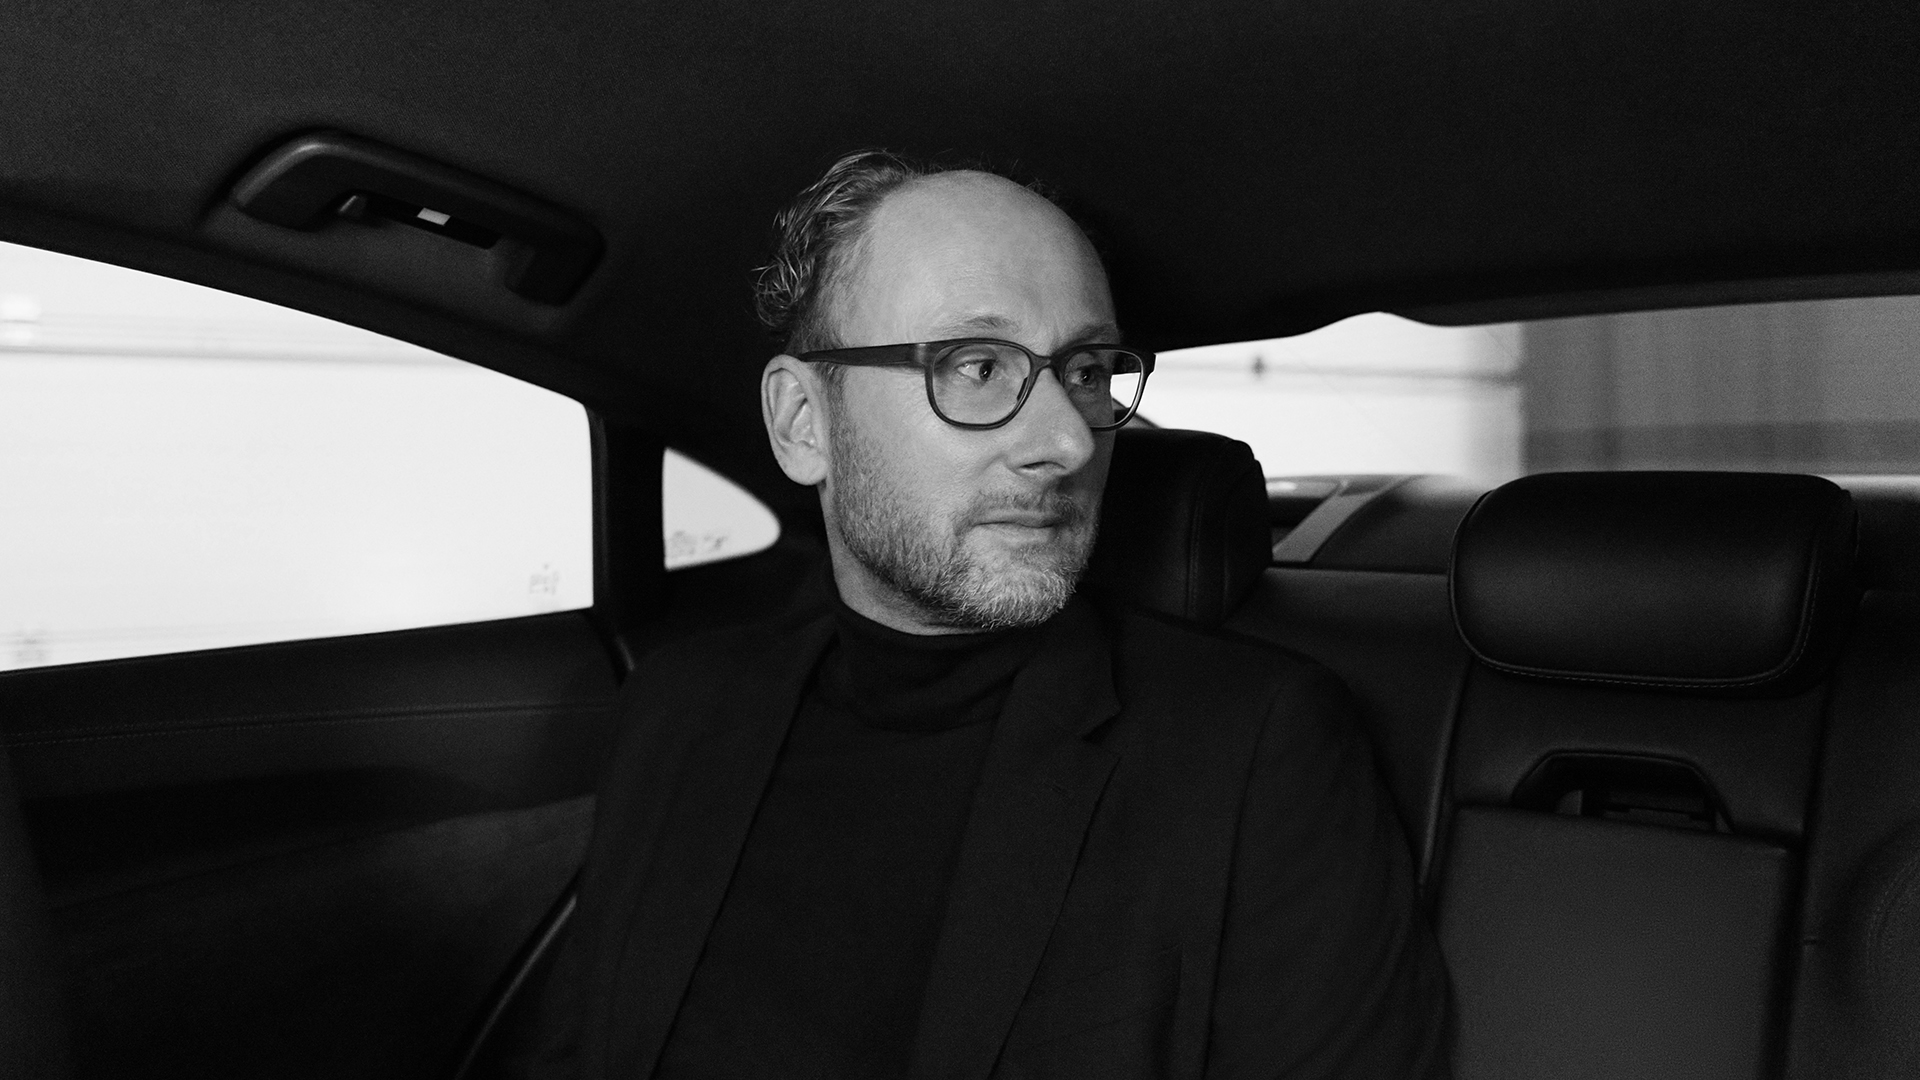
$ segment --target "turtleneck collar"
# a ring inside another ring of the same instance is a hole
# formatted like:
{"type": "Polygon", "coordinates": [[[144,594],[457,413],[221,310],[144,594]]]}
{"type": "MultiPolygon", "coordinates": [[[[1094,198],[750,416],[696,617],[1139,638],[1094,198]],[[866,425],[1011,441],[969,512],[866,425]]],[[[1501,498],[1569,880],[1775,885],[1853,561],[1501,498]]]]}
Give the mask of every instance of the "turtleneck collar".
{"type": "Polygon", "coordinates": [[[836,640],[821,663],[817,687],[828,703],[848,711],[869,727],[902,732],[931,732],[991,721],[997,714],[1014,677],[1031,656],[1041,636],[1038,628],[1006,631],[943,635],[913,635],[884,626],[854,611],[835,596],[836,640]]]}

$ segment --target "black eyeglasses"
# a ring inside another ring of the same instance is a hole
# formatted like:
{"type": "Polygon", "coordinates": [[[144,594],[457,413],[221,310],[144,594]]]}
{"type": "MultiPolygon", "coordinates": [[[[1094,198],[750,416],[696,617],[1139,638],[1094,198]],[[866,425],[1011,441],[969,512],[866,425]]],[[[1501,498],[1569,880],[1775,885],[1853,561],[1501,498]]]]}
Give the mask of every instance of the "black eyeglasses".
{"type": "Polygon", "coordinates": [[[1135,413],[1154,362],[1153,353],[1109,344],[1083,344],[1053,356],[1041,356],[1016,343],[993,339],[971,338],[814,351],[798,355],[801,361],[863,366],[919,367],[924,371],[929,404],[945,423],[968,429],[993,429],[1009,423],[1024,404],[1041,372],[1052,369],[1068,397],[1092,430],[1108,430],[1124,424],[1135,413]]]}

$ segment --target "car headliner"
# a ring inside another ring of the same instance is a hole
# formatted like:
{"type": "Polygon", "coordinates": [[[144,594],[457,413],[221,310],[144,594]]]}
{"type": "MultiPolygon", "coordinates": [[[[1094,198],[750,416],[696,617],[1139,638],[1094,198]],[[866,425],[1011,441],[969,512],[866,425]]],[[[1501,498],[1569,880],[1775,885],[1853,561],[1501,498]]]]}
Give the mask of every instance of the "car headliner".
{"type": "Polygon", "coordinates": [[[753,384],[770,348],[751,320],[747,286],[775,208],[843,150],[864,145],[988,157],[1063,188],[1110,258],[1123,320],[1133,339],[1159,348],[1294,333],[1354,312],[1386,308],[1446,322],[1821,291],[1817,284],[1688,291],[1686,284],[1856,274],[1829,292],[1920,290],[1920,12],[1909,0],[1812,6],[1785,0],[1682,4],[1666,0],[1331,0],[1164,4],[1127,0],[934,4],[717,0],[696,4],[596,2],[139,2],[13,0],[0,33],[0,235],[203,282],[347,319],[551,386],[660,433],[781,505],[800,499],[761,448],[753,384]],[[315,128],[339,128],[467,168],[579,212],[606,234],[608,256],[579,295],[559,309],[526,302],[475,274],[446,241],[409,230],[336,225],[308,235],[250,220],[223,200],[239,171],[282,138],[315,128]]]}

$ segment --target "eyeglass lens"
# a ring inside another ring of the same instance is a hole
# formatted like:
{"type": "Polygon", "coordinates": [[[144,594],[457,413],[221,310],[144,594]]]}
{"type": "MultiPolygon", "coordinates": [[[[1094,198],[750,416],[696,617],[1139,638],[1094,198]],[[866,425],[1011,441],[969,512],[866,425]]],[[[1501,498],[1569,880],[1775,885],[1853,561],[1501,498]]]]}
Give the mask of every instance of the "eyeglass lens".
{"type": "MultiPolygon", "coordinates": [[[[992,424],[1008,419],[1020,405],[1020,391],[1034,363],[1026,352],[1006,343],[978,342],[953,346],[936,357],[930,374],[935,405],[948,420],[970,424],[992,424]]],[[[1092,427],[1109,427],[1129,413],[1138,403],[1145,375],[1140,357],[1126,350],[1088,347],[1066,356],[1062,386],[1071,402],[1092,427]]]]}

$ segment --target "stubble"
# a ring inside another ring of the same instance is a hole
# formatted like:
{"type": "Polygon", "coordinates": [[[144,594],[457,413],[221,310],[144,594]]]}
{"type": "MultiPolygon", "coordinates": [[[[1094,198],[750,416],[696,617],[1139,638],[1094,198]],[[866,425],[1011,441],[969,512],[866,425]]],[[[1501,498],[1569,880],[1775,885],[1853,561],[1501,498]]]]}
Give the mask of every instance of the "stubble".
{"type": "Polygon", "coordinates": [[[1034,626],[1046,621],[1065,607],[1088,561],[1097,527],[1097,502],[1088,507],[1057,488],[1033,493],[981,492],[953,522],[933,519],[879,467],[880,453],[854,425],[843,425],[830,451],[831,506],[841,537],[851,555],[882,582],[918,606],[933,624],[953,629],[988,631],[1034,626]],[[1040,512],[1058,519],[1054,542],[1011,551],[994,566],[966,545],[970,524],[998,511],[1040,512]]]}

